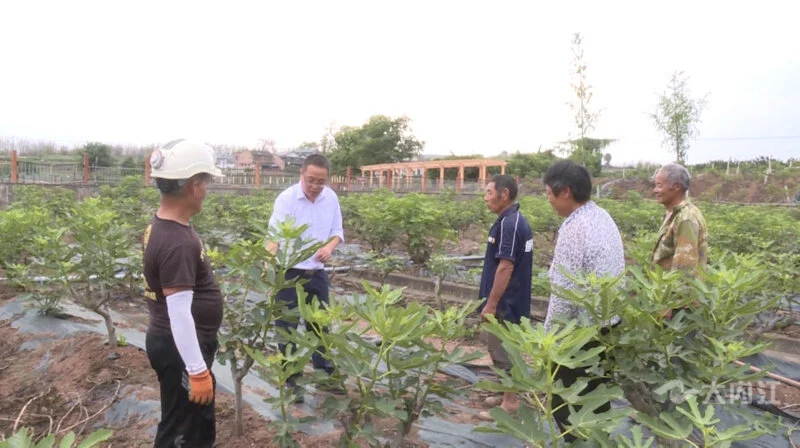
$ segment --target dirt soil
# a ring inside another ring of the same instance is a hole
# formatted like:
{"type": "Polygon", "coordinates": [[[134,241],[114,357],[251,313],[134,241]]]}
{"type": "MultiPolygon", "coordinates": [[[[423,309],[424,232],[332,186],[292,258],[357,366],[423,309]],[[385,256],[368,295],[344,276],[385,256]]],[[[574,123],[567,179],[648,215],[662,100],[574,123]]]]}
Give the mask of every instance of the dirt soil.
{"type": "Polygon", "coordinates": [[[465,231],[460,234],[456,241],[446,241],[444,244],[444,251],[449,254],[468,256],[469,255],[482,255],[485,248],[485,242],[489,228],[482,228],[478,226],[472,225],[465,231]]]}
{"type": "MultiPolygon", "coordinates": [[[[746,178],[739,176],[732,176],[728,178],[714,173],[702,173],[692,179],[691,193],[693,197],[716,201],[748,203],[777,203],[786,202],[784,186],[788,188],[791,196],[797,189],[798,179],[771,177],[765,186],[763,175],[746,178]]],[[[637,178],[631,178],[622,180],[610,187],[608,196],[617,199],[624,199],[629,191],[636,191],[647,199],[652,197],[652,183],[649,179],[637,178]]],[[[599,185],[604,180],[598,180],[599,185]]]]}
{"type": "MultiPolygon", "coordinates": [[[[0,326],[0,401],[3,405],[0,411],[0,441],[14,433],[14,426],[31,428],[37,439],[50,432],[56,431],[61,435],[74,430],[80,439],[100,427],[113,430],[114,434],[107,447],[152,447],[154,431],[159,419],[157,404],[159,399],[157,379],[143,350],[130,346],[113,349],[104,344],[104,337],[93,333],[82,333],[58,339],[55,335],[20,334],[10,325],[11,321],[1,321],[0,326]],[[118,421],[103,425],[107,412],[122,400],[133,397],[139,402],[148,402],[157,408],[148,418],[136,413],[122,424],[118,421]],[[21,349],[24,344],[35,344],[34,348],[21,349]]],[[[216,404],[217,420],[217,447],[276,447],[273,430],[269,428],[268,421],[246,405],[244,411],[245,437],[234,437],[234,400],[232,395],[218,391],[216,404]]],[[[324,436],[310,436],[300,433],[294,433],[295,440],[303,447],[322,448],[338,446],[339,432],[324,436]]],[[[141,318],[145,311],[136,299],[116,301],[114,308],[126,314],[141,318]]],[[[390,437],[394,433],[395,423],[387,420],[375,423],[385,436],[390,437]]],[[[428,446],[412,434],[405,446],[419,448],[428,446]]],[[[6,300],[13,295],[13,291],[0,292],[0,300],[6,300]]]]}
{"type": "Polygon", "coordinates": [[[788,337],[793,339],[800,340],[800,325],[791,325],[787,327],[774,332],[788,337]]]}
{"type": "MultiPolygon", "coordinates": [[[[40,337],[27,334],[21,335],[5,321],[0,324],[0,400],[3,404],[0,414],[0,436],[9,438],[15,425],[31,427],[37,437],[49,431],[59,430],[59,435],[73,430],[78,434],[89,435],[97,424],[113,430],[114,434],[108,447],[152,447],[152,433],[158,422],[158,412],[147,418],[131,421],[124,425],[102,425],[105,412],[125,395],[135,390],[137,400],[159,400],[158,383],[144,351],[131,346],[123,347],[113,350],[103,344],[103,338],[95,334],[80,334],[55,341],[44,339],[38,347],[28,350],[21,350],[22,343],[36,341],[40,337]]],[[[231,394],[217,393],[217,438],[219,447],[259,447],[274,446],[274,432],[268,428],[266,420],[249,408],[244,409],[245,436],[240,438],[233,436],[234,402],[231,394]]],[[[335,440],[297,436],[303,447],[333,447],[335,440]]]]}
{"type": "Polygon", "coordinates": [[[754,386],[753,391],[763,395],[765,399],[776,406],[796,415],[800,410],[800,389],[778,382],[770,382],[769,384],[759,383],[761,386],[754,386]]]}

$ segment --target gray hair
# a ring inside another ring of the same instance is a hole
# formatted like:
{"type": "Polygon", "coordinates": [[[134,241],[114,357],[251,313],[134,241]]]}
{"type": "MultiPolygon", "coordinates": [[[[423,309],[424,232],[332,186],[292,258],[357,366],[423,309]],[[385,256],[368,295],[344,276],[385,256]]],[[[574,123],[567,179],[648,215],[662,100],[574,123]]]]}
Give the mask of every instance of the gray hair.
{"type": "Polygon", "coordinates": [[[678,184],[684,191],[688,191],[690,187],[691,177],[689,171],[682,165],[675,163],[671,163],[661,167],[658,171],[663,173],[670,185],[678,184]]]}

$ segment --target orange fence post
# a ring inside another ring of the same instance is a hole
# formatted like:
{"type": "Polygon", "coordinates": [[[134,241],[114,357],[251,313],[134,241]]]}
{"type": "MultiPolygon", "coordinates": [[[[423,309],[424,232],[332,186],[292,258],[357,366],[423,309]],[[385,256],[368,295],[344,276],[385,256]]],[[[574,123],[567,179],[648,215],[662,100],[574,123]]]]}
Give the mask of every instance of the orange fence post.
{"type": "Polygon", "coordinates": [[[422,192],[426,192],[427,190],[427,169],[423,168],[422,171],[422,192]]]}
{"type": "Polygon", "coordinates": [[[261,166],[260,162],[259,162],[255,164],[255,184],[256,186],[260,186],[261,182],[261,166]]]}
{"type": "Polygon", "coordinates": [[[11,154],[11,182],[17,184],[19,179],[19,174],[17,154],[16,150],[13,150],[11,154]]]}
{"type": "Polygon", "coordinates": [[[88,153],[84,153],[83,162],[83,184],[88,184],[89,180],[89,158],[88,153]]]}
{"type": "Polygon", "coordinates": [[[350,191],[351,189],[351,183],[352,167],[348,166],[346,172],[346,191],[350,191]]]}
{"type": "Polygon", "coordinates": [[[148,155],[145,157],[144,178],[144,186],[146,187],[150,186],[151,168],[150,158],[150,154],[146,154],[148,155]]]}

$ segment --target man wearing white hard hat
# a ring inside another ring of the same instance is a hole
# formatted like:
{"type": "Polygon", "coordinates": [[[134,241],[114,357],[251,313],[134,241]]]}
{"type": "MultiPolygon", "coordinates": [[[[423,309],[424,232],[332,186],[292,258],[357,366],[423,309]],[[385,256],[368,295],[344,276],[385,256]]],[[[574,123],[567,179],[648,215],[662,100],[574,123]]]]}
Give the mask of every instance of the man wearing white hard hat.
{"type": "Polygon", "coordinates": [[[169,142],[151,154],[152,175],[161,193],[160,206],[147,228],[144,237],[143,269],[150,316],[150,322],[146,338],[146,347],[149,360],[158,377],[160,387],[161,417],[155,438],[154,447],[212,447],[215,441],[214,380],[211,369],[218,346],[217,335],[223,316],[223,300],[202,242],[190,223],[191,218],[201,210],[207,187],[213,177],[223,175],[214,163],[213,149],[205,144],[182,139],[169,142]]]}

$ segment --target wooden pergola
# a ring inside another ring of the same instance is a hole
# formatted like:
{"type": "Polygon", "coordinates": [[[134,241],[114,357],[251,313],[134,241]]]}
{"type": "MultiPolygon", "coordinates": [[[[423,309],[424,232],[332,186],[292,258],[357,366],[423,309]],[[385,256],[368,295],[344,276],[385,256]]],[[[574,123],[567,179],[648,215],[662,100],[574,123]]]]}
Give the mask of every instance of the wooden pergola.
{"type": "Polygon", "coordinates": [[[454,159],[448,160],[420,161],[391,163],[361,166],[360,169],[363,175],[369,178],[369,185],[373,186],[374,173],[378,173],[379,183],[389,187],[393,187],[395,174],[404,177],[408,186],[412,183],[414,170],[421,170],[422,176],[422,188],[424,192],[427,188],[427,171],[433,169],[439,169],[439,188],[444,186],[445,169],[458,169],[457,184],[457,189],[461,190],[464,180],[464,172],[466,168],[479,168],[479,182],[482,187],[486,184],[488,167],[501,167],[501,173],[505,175],[506,161],[498,159],[454,159]]]}

